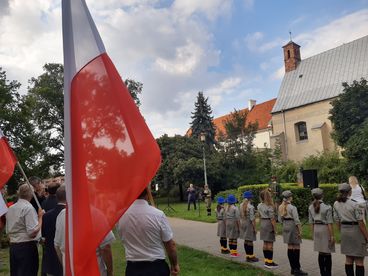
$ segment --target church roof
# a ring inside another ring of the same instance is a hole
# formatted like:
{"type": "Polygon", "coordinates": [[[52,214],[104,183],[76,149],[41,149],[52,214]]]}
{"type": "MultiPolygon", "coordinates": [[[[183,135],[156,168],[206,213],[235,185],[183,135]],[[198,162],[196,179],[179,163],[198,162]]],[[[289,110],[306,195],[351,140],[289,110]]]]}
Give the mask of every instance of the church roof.
{"type": "MultiPolygon", "coordinates": [[[[271,111],[276,101],[276,98],[275,98],[268,101],[258,104],[255,105],[248,114],[246,123],[253,123],[258,122],[258,130],[260,130],[267,129],[271,119],[271,111]]],[[[226,133],[224,125],[225,120],[230,118],[231,117],[231,113],[215,118],[213,121],[216,128],[216,135],[218,135],[220,131],[225,134],[226,133]]],[[[239,111],[247,111],[248,113],[248,108],[246,108],[241,110],[239,111]]]]}
{"type": "Polygon", "coordinates": [[[273,108],[272,113],[278,112],[321,101],[333,98],[339,95],[343,90],[342,83],[346,82],[350,83],[355,80],[359,80],[363,77],[368,79],[368,35],[361,38],[303,60],[299,64],[295,70],[285,73],[279,92],[276,103],[273,108]]]}

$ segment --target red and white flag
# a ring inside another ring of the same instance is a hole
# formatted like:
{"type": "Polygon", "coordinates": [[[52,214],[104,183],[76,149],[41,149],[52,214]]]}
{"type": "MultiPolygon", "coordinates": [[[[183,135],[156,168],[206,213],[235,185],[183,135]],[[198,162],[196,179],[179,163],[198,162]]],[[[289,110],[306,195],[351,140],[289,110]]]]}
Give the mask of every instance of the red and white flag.
{"type": "Polygon", "coordinates": [[[10,147],[7,141],[6,137],[5,137],[0,128],[0,189],[5,185],[12,175],[13,175],[15,166],[17,162],[16,156],[10,147]]]}
{"type": "Polygon", "coordinates": [[[96,259],[96,248],[122,215],[148,184],[158,169],[161,160],[159,148],[115,67],[106,52],[101,39],[84,0],[62,0],[64,60],[65,163],[67,202],[67,226],[66,253],[67,275],[99,275],[96,259]]]}

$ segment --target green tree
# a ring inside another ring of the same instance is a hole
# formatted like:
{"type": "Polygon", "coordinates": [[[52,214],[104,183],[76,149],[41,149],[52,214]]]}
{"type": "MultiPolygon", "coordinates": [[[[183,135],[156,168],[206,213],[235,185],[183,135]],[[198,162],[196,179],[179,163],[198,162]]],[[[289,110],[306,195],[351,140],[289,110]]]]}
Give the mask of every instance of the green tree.
{"type": "Polygon", "coordinates": [[[345,145],[345,150],[343,154],[347,158],[348,162],[347,163],[348,171],[353,174],[359,177],[361,181],[367,184],[368,180],[368,118],[361,126],[361,127],[348,141],[345,145]]]}
{"type": "Polygon", "coordinates": [[[255,134],[258,128],[258,123],[247,122],[248,111],[244,110],[236,110],[235,108],[234,112],[231,112],[229,117],[223,121],[225,129],[225,135],[223,136],[223,140],[225,147],[228,151],[233,151],[234,154],[238,154],[245,151],[251,151],[255,134]]]}
{"type": "Polygon", "coordinates": [[[332,136],[339,146],[344,147],[351,137],[353,136],[361,129],[362,125],[368,117],[368,81],[362,78],[360,81],[355,81],[350,85],[347,83],[343,83],[343,93],[339,97],[332,101],[332,107],[330,111],[330,119],[333,125],[334,129],[332,136]]]}
{"type": "Polygon", "coordinates": [[[27,95],[23,96],[22,108],[27,115],[34,126],[35,132],[38,137],[38,141],[41,146],[40,151],[34,163],[34,168],[37,168],[38,174],[42,177],[46,177],[51,174],[58,174],[62,171],[64,163],[64,149],[63,142],[64,120],[63,75],[63,67],[61,64],[49,63],[44,65],[43,69],[44,73],[37,77],[30,80],[30,84],[27,95]]]}
{"type": "Polygon", "coordinates": [[[191,136],[194,138],[199,139],[202,133],[206,135],[205,136],[207,145],[211,145],[215,144],[215,127],[213,121],[212,110],[208,102],[208,98],[204,98],[203,92],[198,92],[197,99],[195,103],[195,109],[192,113],[191,120],[192,118],[191,127],[192,132],[191,136]]]}
{"type": "Polygon", "coordinates": [[[137,106],[138,107],[140,107],[141,103],[139,96],[141,95],[143,88],[143,84],[140,82],[129,78],[125,80],[125,84],[127,87],[131,95],[137,106]]]}
{"type": "Polygon", "coordinates": [[[368,85],[367,80],[362,78],[360,81],[355,81],[351,84],[343,83],[344,91],[341,95],[332,102],[332,108],[330,111],[330,119],[334,127],[334,130],[332,136],[338,145],[343,148],[342,154],[347,158],[347,163],[348,171],[355,174],[362,179],[366,181],[368,173],[368,163],[365,155],[367,152],[367,144],[368,126],[368,85]]]}

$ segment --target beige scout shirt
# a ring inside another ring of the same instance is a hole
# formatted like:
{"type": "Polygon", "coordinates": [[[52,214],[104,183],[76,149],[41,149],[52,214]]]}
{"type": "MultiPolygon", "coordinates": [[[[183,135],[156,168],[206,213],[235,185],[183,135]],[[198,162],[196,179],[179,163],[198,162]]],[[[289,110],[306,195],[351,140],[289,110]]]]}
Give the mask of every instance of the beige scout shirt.
{"type": "Polygon", "coordinates": [[[12,243],[29,242],[27,241],[39,240],[41,237],[41,230],[34,239],[29,236],[34,232],[34,231],[38,224],[38,217],[36,212],[34,208],[29,201],[23,199],[19,199],[15,204],[10,207],[6,216],[6,231],[9,236],[10,242],[12,243]]]}
{"type": "Polygon", "coordinates": [[[266,218],[273,219],[275,218],[275,210],[273,206],[270,206],[264,203],[259,203],[257,207],[258,212],[260,217],[261,218],[268,219],[266,218]]]}
{"type": "Polygon", "coordinates": [[[332,207],[329,205],[327,205],[321,201],[320,202],[320,210],[318,214],[315,211],[313,204],[312,203],[309,207],[309,223],[312,224],[316,221],[319,221],[325,224],[332,224],[333,222],[332,207]]]}
{"type": "Polygon", "coordinates": [[[363,220],[364,214],[363,216],[363,211],[358,207],[357,203],[351,200],[352,199],[347,199],[346,203],[336,201],[334,204],[334,217],[335,221],[340,222],[356,222],[360,220],[363,220]]]}
{"type": "MultiPolygon", "coordinates": [[[[279,213],[279,218],[278,216],[279,221],[282,221],[284,219],[293,219],[296,225],[301,224],[300,221],[298,214],[297,208],[293,205],[289,204],[287,206],[287,212],[286,216],[282,217],[281,217],[280,213],[279,213]]],[[[279,208],[279,211],[280,212],[280,206],[279,208]]]]}

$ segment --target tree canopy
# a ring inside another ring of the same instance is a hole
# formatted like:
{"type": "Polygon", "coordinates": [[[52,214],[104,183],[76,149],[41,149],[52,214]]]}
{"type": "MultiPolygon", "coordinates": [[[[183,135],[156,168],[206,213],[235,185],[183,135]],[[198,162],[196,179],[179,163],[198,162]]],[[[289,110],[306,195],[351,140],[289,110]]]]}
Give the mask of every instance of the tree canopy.
{"type": "Polygon", "coordinates": [[[347,165],[349,172],[354,174],[361,178],[362,180],[367,181],[368,171],[368,117],[368,81],[362,78],[360,81],[355,81],[351,84],[343,83],[344,91],[341,95],[332,102],[332,108],[330,111],[330,119],[334,127],[334,130],[332,136],[338,145],[343,148],[343,154],[347,160],[347,165]]]}
{"type": "Polygon", "coordinates": [[[209,145],[215,144],[215,127],[213,121],[212,110],[208,102],[208,98],[204,98],[203,92],[198,92],[197,99],[195,103],[195,109],[191,117],[192,121],[190,125],[192,133],[191,136],[194,138],[199,139],[202,133],[204,134],[206,139],[205,142],[209,145]]]}

